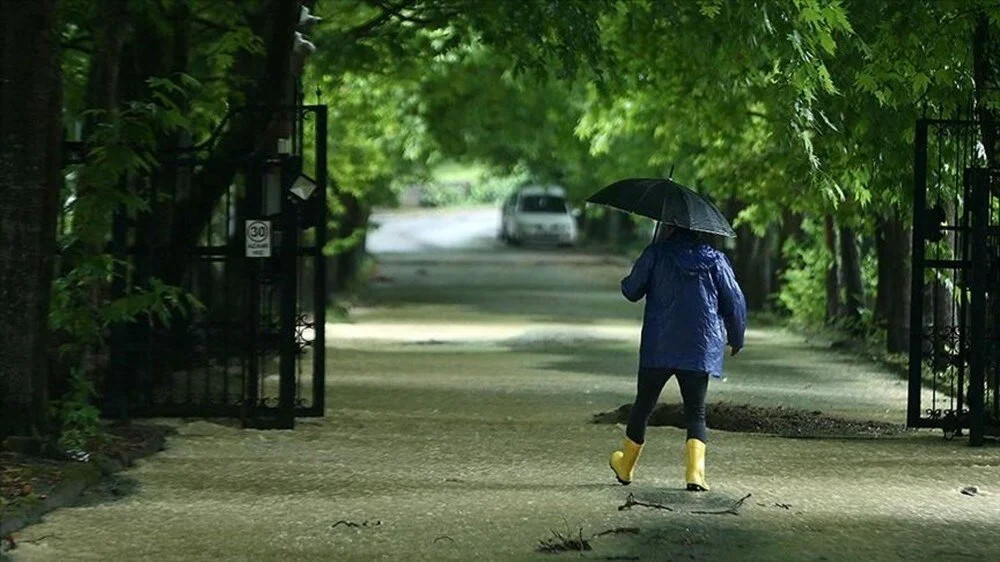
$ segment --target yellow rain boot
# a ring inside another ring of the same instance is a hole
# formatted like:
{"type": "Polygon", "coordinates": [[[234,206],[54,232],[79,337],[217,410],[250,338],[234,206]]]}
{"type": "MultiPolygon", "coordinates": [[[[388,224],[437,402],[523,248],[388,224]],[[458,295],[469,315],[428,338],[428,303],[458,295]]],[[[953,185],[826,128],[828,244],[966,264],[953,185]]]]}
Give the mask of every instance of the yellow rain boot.
{"type": "Polygon", "coordinates": [[[702,441],[698,439],[688,439],[686,442],[685,455],[686,475],[687,491],[707,491],[710,489],[705,480],[705,460],[706,444],[702,441]]]}
{"type": "Polygon", "coordinates": [[[622,485],[629,485],[633,477],[634,468],[643,446],[634,442],[625,437],[623,451],[614,451],[611,456],[609,464],[614,472],[617,479],[622,485]]]}

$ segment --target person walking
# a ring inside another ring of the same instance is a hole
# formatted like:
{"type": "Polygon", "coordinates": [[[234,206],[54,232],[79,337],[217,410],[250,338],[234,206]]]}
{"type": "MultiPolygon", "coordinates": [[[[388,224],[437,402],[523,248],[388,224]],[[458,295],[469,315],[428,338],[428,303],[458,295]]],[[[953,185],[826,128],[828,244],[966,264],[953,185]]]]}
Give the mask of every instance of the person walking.
{"type": "Polygon", "coordinates": [[[696,232],[683,228],[660,225],[656,238],[642,253],[629,274],[621,283],[622,294],[633,303],[645,298],[636,398],[630,412],[623,448],[612,453],[610,465],[619,483],[627,486],[633,480],[636,463],[644,445],[648,420],[664,386],[671,377],[676,377],[682,397],[687,438],[685,445],[685,478],[687,491],[709,491],[705,476],[706,432],[706,398],[709,376],[721,377],[725,345],[729,346],[731,355],[735,356],[743,347],[746,322],[746,303],[726,256],[701,241],[696,232]]]}

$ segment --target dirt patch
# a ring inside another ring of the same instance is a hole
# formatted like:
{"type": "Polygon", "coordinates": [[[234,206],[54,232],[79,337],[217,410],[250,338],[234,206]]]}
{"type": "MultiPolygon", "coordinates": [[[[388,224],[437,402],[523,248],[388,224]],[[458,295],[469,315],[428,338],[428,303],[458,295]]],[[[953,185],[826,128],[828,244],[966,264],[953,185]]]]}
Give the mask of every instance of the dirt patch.
{"type": "Polygon", "coordinates": [[[48,455],[27,453],[20,451],[0,451],[0,512],[21,506],[30,506],[45,500],[58,485],[75,473],[74,468],[79,466],[81,461],[102,458],[120,462],[126,466],[149,449],[151,444],[161,441],[170,430],[160,426],[137,424],[125,425],[109,425],[106,429],[106,438],[90,447],[83,457],[73,460],[67,455],[58,455],[50,451],[48,455]]]}
{"type": "MultiPolygon", "coordinates": [[[[811,411],[781,407],[763,407],[725,402],[707,404],[707,420],[710,428],[726,431],[773,434],[784,437],[865,437],[869,438],[894,436],[907,431],[903,425],[871,421],[859,421],[823,415],[822,411],[811,411]]],[[[649,425],[684,428],[683,411],[681,403],[660,404],[651,415],[649,425]]],[[[606,424],[627,423],[632,404],[626,404],[613,411],[594,414],[592,422],[606,424]]]]}
{"type": "Polygon", "coordinates": [[[171,428],[158,425],[133,423],[126,425],[112,425],[107,428],[110,439],[96,446],[93,452],[117,459],[136,458],[148,449],[151,444],[162,441],[164,437],[173,433],[171,428]]]}
{"type": "Polygon", "coordinates": [[[33,503],[45,499],[49,493],[61,479],[68,461],[63,461],[24,455],[20,453],[6,452],[0,452],[0,513],[8,506],[20,503],[33,503]]]}

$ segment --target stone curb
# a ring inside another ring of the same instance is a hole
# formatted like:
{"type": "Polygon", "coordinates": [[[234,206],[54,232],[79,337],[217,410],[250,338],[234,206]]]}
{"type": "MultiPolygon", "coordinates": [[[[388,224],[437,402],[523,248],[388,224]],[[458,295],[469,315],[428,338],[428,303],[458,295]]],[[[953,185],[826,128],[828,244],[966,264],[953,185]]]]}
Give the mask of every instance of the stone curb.
{"type": "Polygon", "coordinates": [[[74,505],[82,493],[90,487],[100,482],[103,478],[132,466],[136,460],[165,449],[165,436],[159,435],[141,449],[120,455],[115,458],[99,454],[94,455],[89,462],[79,464],[70,470],[65,480],[57,485],[45,499],[34,505],[11,509],[12,513],[0,513],[0,537],[4,537],[40,521],[44,515],[56,509],[74,505]]]}

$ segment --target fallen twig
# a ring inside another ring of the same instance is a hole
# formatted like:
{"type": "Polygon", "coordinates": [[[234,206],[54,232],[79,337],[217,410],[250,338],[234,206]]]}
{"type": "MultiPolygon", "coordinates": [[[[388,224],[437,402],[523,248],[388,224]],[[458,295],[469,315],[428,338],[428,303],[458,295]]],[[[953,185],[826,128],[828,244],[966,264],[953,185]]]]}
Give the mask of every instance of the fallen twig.
{"type": "Polygon", "coordinates": [[[53,538],[56,536],[50,533],[49,535],[45,535],[38,537],[34,539],[20,539],[20,543],[38,544],[39,542],[48,538],[53,538]]]}
{"type": "Polygon", "coordinates": [[[578,551],[580,552],[593,550],[588,540],[582,538],[582,528],[581,526],[578,533],[578,538],[570,538],[566,537],[554,530],[550,530],[554,538],[552,539],[540,540],[536,551],[553,554],[570,551],[578,551]]]}
{"type": "Polygon", "coordinates": [[[447,535],[442,535],[437,537],[433,540],[434,544],[440,540],[445,540],[445,539],[453,543],[455,542],[453,538],[447,535]]]}
{"type": "Polygon", "coordinates": [[[728,509],[716,511],[691,511],[690,514],[700,514],[739,515],[739,510],[742,506],[744,502],[752,496],[749,492],[747,495],[733,503],[728,509]]]}
{"type": "MultiPolygon", "coordinates": [[[[637,500],[631,492],[627,497],[624,504],[618,506],[618,510],[622,511],[630,509],[635,506],[647,507],[674,512],[677,510],[669,506],[662,504],[637,500]]],[[[722,515],[726,514],[733,515],[739,515],[739,510],[745,501],[753,495],[749,493],[746,496],[736,501],[728,508],[724,510],[714,511],[703,511],[699,510],[686,512],[692,514],[717,514],[722,515]]]]}
{"type": "Polygon", "coordinates": [[[356,528],[381,526],[382,522],[379,520],[375,520],[374,522],[370,520],[363,520],[360,524],[352,521],[344,520],[339,520],[330,527],[334,528],[340,525],[344,525],[348,527],[356,528]]]}
{"type": "Polygon", "coordinates": [[[607,535],[630,534],[639,534],[641,530],[637,527],[616,527],[618,528],[609,529],[592,535],[592,538],[595,538],[607,535]]]}
{"type": "Polygon", "coordinates": [[[635,499],[634,494],[629,493],[624,504],[618,507],[618,511],[621,511],[630,509],[634,506],[639,506],[660,509],[672,512],[676,510],[668,506],[662,504],[645,502],[635,499]]]}

